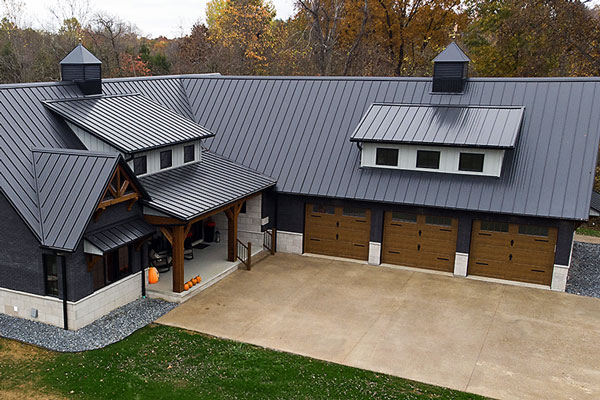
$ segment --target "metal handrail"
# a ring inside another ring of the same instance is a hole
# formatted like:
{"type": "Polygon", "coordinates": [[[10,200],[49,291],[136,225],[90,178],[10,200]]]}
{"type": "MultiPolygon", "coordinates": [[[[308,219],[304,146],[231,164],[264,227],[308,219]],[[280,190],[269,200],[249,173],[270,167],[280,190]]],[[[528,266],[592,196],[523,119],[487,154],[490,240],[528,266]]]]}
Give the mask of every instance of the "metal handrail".
{"type": "Polygon", "coordinates": [[[271,255],[274,255],[276,250],[276,230],[274,227],[273,229],[269,229],[265,230],[263,238],[263,248],[268,251],[269,251],[271,255]]]}
{"type": "Polygon", "coordinates": [[[238,239],[237,240],[237,254],[236,256],[238,260],[239,260],[246,266],[247,270],[251,270],[251,242],[250,242],[246,245],[238,239]]]}

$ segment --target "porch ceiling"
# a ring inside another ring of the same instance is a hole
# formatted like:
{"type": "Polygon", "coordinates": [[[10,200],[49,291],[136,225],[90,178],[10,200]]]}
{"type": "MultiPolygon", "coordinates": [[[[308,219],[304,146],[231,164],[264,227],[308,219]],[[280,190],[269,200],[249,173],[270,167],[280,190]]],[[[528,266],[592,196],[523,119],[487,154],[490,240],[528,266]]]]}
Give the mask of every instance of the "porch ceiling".
{"type": "Polygon", "coordinates": [[[168,170],[140,178],[143,185],[153,200],[145,202],[146,206],[181,220],[188,221],[275,185],[275,179],[259,173],[216,154],[208,151],[203,151],[201,161],[196,163],[168,170]]]}

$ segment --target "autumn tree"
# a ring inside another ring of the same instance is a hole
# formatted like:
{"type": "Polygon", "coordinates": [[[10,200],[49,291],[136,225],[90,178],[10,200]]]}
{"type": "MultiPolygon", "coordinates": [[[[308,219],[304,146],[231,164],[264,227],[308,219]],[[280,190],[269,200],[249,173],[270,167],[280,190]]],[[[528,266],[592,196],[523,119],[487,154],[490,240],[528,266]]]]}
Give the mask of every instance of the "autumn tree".
{"type": "Polygon", "coordinates": [[[225,4],[216,16],[213,24],[210,29],[210,38],[213,48],[213,56],[217,58],[223,68],[221,72],[237,74],[267,74],[274,41],[271,24],[275,16],[275,10],[272,4],[263,0],[226,0],[225,4]]]}
{"type": "Polygon", "coordinates": [[[209,29],[203,24],[197,21],[192,28],[190,34],[178,40],[177,58],[174,66],[177,73],[194,73],[215,72],[212,56],[212,52],[213,44],[209,37],[209,29]]]}

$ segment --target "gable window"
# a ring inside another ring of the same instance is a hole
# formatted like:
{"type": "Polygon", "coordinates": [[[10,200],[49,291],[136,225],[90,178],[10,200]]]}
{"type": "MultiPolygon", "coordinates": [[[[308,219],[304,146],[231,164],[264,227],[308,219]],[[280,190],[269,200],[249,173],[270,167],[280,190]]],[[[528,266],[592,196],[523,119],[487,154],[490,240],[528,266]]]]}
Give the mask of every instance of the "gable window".
{"type": "Polygon", "coordinates": [[[419,168],[435,169],[439,169],[440,159],[440,151],[433,151],[417,150],[417,158],[416,167],[419,168]]]}
{"type": "Polygon", "coordinates": [[[385,166],[398,166],[398,156],[399,150],[390,148],[376,148],[376,165],[385,166]]]}
{"type": "Polygon", "coordinates": [[[166,150],[160,152],[160,167],[161,169],[168,168],[172,166],[172,150],[166,150]]]}
{"type": "Polygon", "coordinates": [[[184,147],[184,163],[186,163],[191,162],[195,160],[195,147],[192,143],[192,145],[188,145],[184,147]]]}
{"type": "Polygon", "coordinates": [[[460,153],[459,164],[459,171],[479,172],[483,172],[484,154],[470,153],[460,153]]]}
{"type": "Polygon", "coordinates": [[[134,171],[135,175],[142,175],[147,173],[147,160],[146,156],[138,156],[140,157],[135,157],[133,161],[134,171]]]}
{"type": "Polygon", "coordinates": [[[59,257],[55,255],[49,254],[43,254],[43,264],[45,279],[45,294],[49,296],[58,297],[59,294],[58,289],[58,263],[59,257]]]}

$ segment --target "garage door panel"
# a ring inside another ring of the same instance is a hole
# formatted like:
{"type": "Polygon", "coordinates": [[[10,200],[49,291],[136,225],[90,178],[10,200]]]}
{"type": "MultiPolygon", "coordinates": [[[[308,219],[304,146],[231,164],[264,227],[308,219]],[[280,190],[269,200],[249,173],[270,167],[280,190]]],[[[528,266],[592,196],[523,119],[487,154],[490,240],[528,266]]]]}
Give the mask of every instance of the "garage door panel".
{"type": "Polygon", "coordinates": [[[474,221],[469,258],[468,274],[547,285],[551,283],[555,252],[557,229],[552,227],[540,227],[525,225],[501,223],[485,223],[490,231],[480,231],[481,221],[474,221]],[[502,232],[492,231],[492,229],[504,230],[502,232]]]}
{"type": "Polygon", "coordinates": [[[432,217],[407,213],[398,213],[386,212],[384,218],[384,234],[382,250],[382,261],[387,263],[445,271],[453,271],[456,248],[457,228],[457,220],[445,217],[432,217]]]}
{"type": "Polygon", "coordinates": [[[368,258],[370,231],[370,211],[361,209],[314,205],[308,204],[306,208],[304,252],[367,260],[368,258]],[[343,215],[349,212],[361,215],[343,215]],[[314,210],[326,211],[328,212],[314,212],[314,210]]]}
{"type": "Polygon", "coordinates": [[[454,268],[454,257],[446,256],[440,254],[428,253],[422,253],[421,256],[420,267],[423,268],[431,269],[448,272],[453,272],[454,268]]]}
{"type": "Polygon", "coordinates": [[[413,267],[417,267],[420,259],[418,251],[414,250],[401,250],[389,249],[384,251],[382,255],[382,262],[385,263],[406,266],[413,267]]]}

